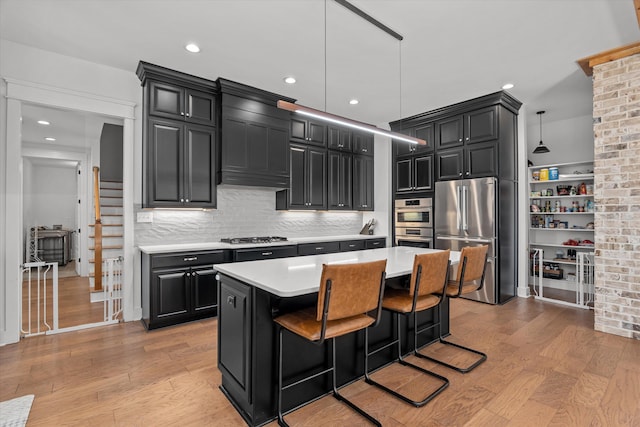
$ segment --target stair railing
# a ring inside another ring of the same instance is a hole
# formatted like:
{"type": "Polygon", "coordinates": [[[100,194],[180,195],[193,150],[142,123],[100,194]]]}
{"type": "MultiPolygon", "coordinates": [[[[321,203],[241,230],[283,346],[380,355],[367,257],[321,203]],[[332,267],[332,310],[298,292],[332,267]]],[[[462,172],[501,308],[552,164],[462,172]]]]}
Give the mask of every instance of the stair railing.
{"type": "Polygon", "coordinates": [[[99,167],[95,166],[93,167],[94,185],[93,191],[94,195],[95,217],[94,240],[94,290],[98,291],[102,290],[102,228],[100,208],[100,186],[99,167]]]}

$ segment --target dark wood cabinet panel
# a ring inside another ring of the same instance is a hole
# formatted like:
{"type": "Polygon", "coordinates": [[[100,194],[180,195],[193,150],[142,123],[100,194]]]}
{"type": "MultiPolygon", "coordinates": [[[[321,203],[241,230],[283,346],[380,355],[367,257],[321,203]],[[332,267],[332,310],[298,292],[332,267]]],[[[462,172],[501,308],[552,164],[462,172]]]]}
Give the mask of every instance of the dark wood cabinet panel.
{"type": "Polygon", "coordinates": [[[234,250],[234,254],[233,258],[234,262],[250,261],[257,260],[282,258],[296,256],[297,256],[297,246],[267,246],[269,247],[241,249],[234,250]]]}
{"type": "Polygon", "coordinates": [[[386,239],[384,238],[378,238],[376,239],[370,239],[366,240],[366,249],[371,249],[382,248],[386,247],[386,239]]]}
{"type": "Polygon", "coordinates": [[[461,115],[440,120],[436,122],[435,129],[435,134],[436,146],[439,148],[444,148],[458,146],[463,144],[463,117],[461,115]]]}
{"type": "Polygon", "coordinates": [[[353,209],[352,202],[352,190],[353,186],[352,175],[352,161],[353,155],[340,152],[335,152],[330,150],[328,156],[328,209],[333,210],[349,210],[353,209]]]}
{"type": "Polygon", "coordinates": [[[465,125],[465,144],[471,144],[499,139],[498,114],[497,106],[493,106],[481,109],[480,109],[464,115],[465,125]]]}
{"type": "Polygon", "coordinates": [[[215,316],[218,310],[218,293],[216,275],[216,271],[211,268],[213,264],[231,261],[231,250],[213,250],[215,251],[174,253],[164,254],[142,254],[142,296],[143,322],[148,329],[153,329],[208,317],[215,316]]]}
{"type": "Polygon", "coordinates": [[[327,209],[327,150],[309,149],[308,152],[308,194],[309,208],[314,209],[327,209]]]}
{"type": "Polygon", "coordinates": [[[401,158],[396,161],[396,166],[395,193],[407,193],[419,191],[432,191],[434,188],[433,184],[434,180],[433,161],[434,156],[432,154],[428,155],[415,155],[408,158],[401,158]]]}
{"type": "Polygon", "coordinates": [[[458,149],[453,149],[438,151],[436,154],[436,159],[437,181],[446,180],[459,179],[463,177],[463,172],[464,152],[463,148],[456,148],[458,149]]]}
{"type": "Polygon", "coordinates": [[[348,241],[341,241],[340,244],[340,251],[343,252],[360,250],[364,250],[366,247],[366,241],[364,240],[352,240],[348,241]]]}
{"type": "Polygon", "coordinates": [[[352,151],[352,135],[350,130],[346,128],[334,125],[328,125],[328,138],[327,143],[329,149],[345,151],[350,152],[352,151]]]}
{"type": "Polygon", "coordinates": [[[493,176],[497,176],[497,169],[496,165],[497,159],[497,145],[491,142],[490,143],[478,144],[465,148],[466,156],[465,160],[466,168],[464,174],[464,178],[473,178],[493,176]]]}
{"type": "Polygon", "coordinates": [[[148,119],[149,127],[147,143],[147,160],[146,207],[169,207],[173,206],[184,207],[197,207],[210,208],[216,206],[215,177],[214,173],[216,161],[216,134],[213,128],[166,120],[148,119]]]}
{"type": "Polygon", "coordinates": [[[434,123],[426,123],[410,128],[399,130],[398,132],[405,135],[422,139],[426,141],[426,145],[416,144],[398,140],[393,140],[394,150],[395,156],[403,156],[426,152],[430,152],[434,150],[435,144],[434,127],[434,123]]]}
{"type": "Polygon", "coordinates": [[[353,152],[356,154],[374,156],[374,139],[373,134],[362,132],[354,131],[352,132],[353,152]]]}
{"type": "Polygon", "coordinates": [[[291,137],[292,141],[323,146],[326,146],[327,142],[327,127],[325,123],[315,120],[296,117],[292,116],[290,121],[291,137]]]}
{"type": "Polygon", "coordinates": [[[302,256],[333,253],[340,252],[340,247],[339,242],[319,242],[315,243],[298,244],[298,256],[302,256]]]}
{"type": "Polygon", "coordinates": [[[369,156],[353,155],[353,206],[356,210],[365,211],[370,211],[374,210],[374,158],[369,156]]]}
{"type": "Polygon", "coordinates": [[[285,210],[290,209],[311,210],[327,208],[327,150],[298,144],[290,144],[290,188],[277,193],[276,198],[276,208],[285,210]]]}
{"type": "Polygon", "coordinates": [[[290,182],[288,208],[303,209],[307,207],[307,166],[308,150],[306,147],[291,145],[290,148],[290,182]]]}
{"type": "Polygon", "coordinates": [[[150,97],[149,114],[155,116],[214,126],[216,117],[216,110],[215,95],[167,83],[155,81],[149,81],[150,93],[150,97]]]}
{"type": "Polygon", "coordinates": [[[181,318],[189,311],[190,300],[189,289],[189,279],[187,275],[188,270],[179,271],[157,272],[153,274],[153,279],[156,283],[157,290],[156,297],[156,317],[163,318],[171,316],[181,318]]]}

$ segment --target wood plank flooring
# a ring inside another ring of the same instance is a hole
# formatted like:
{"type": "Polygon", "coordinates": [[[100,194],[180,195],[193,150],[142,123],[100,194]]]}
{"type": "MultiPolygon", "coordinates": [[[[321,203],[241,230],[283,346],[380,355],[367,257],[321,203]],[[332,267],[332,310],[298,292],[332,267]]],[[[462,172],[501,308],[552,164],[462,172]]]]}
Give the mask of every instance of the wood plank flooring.
{"type": "MultiPolygon", "coordinates": [[[[361,380],[343,389],[344,394],[373,414],[386,426],[640,426],[640,341],[593,331],[593,312],[530,299],[514,299],[503,306],[492,306],[465,300],[452,300],[452,339],[488,353],[488,361],[469,374],[463,375],[422,360],[410,359],[448,377],[451,386],[426,406],[418,409],[397,400],[361,380]]],[[[34,337],[0,348],[0,401],[31,393],[36,394],[27,426],[77,425],[82,426],[243,426],[244,422],[219,390],[220,374],[216,366],[217,350],[216,318],[147,332],[138,321],[50,336],[34,337]]],[[[319,426],[367,425],[359,416],[330,397],[326,397],[286,417],[294,425],[319,426]]],[[[432,385],[404,367],[391,366],[375,373],[377,379],[390,381],[404,391],[420,395],[432,385]]]]}

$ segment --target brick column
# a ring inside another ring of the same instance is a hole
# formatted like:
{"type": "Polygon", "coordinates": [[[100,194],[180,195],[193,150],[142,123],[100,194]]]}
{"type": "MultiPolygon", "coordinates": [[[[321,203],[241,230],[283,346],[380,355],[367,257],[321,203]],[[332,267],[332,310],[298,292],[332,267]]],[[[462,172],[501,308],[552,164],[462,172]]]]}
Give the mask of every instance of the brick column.
{"type": "Polygon", "coordinates": [[[640,340],[640,53],[593,67],[593,93],[595,184],[594,200],[596,205],[595,222],[595,330],[640,340]]]}

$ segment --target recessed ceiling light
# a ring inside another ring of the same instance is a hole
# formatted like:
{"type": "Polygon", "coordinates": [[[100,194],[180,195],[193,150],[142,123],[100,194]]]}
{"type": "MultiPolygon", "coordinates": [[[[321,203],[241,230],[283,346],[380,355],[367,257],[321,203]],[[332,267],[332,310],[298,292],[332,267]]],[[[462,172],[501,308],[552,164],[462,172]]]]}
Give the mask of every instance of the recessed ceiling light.
{"type": "Polygon", "coordinates": [[[50,122],[49,122],[45,120],[39,120],[37,123],[41,125],[50,125],[50,122]]]}
{"type": "Polygon", "coordinates": [[[294,77],[290,76],[284,78],[285,83],[289,84],[293,84],[296,83],[296,79],[294,77]]]}
{"type": "Polygon", "coordinates": [[[56,139],[52,137],[45,137],[44,139],[47,141],[56,141],[56,139]]]}
{"type": "Polygon", "coordinates": [[[510,89],[514,87],[514,84],[510,83],[507,83],[503,85],[502,88],[503,89],[505,90],[510,89]]]}
{"type": "Polygon", "coordinates": [[[200,50],[199,46],[193,43],[189,43],[191,44],[187,44],[185,47],[186,50],[192,53],[196,53],[200,52],[200,50]]]}
{"type": "Polygon", "coordinates": [[[358,104],[359,102],[359,100],[357,99],[351,99],[349,102],[349,104],[354,105],[358,104]]]}

